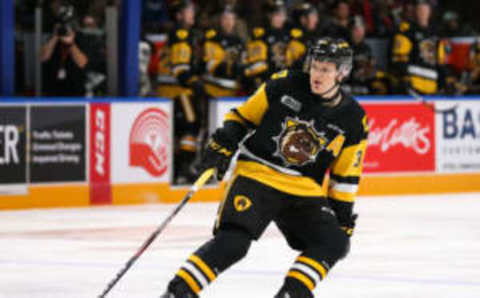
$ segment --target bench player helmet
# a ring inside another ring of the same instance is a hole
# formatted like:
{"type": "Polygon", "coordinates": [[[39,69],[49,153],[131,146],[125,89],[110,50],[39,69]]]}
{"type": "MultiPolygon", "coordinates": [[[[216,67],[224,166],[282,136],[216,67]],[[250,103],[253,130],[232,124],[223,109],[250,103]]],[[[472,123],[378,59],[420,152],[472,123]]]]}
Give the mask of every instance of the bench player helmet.
{"type": "Polygon", "coordinates": [[[264,6],[264,10],[268,13],[275,13],[279,11],[286,11],[286,9],[285,2],[282,0],[268,0],[264,6]]]}
{"type": "Polygon", "coordinates": [[[309,48],[305,61],[304,68],[304,72],[309,72],[312,61],[330,62],[335,63],[338,71],[341,76],[337,83],[339,83],[349,75],[352,69],[353,59],[353,51],[349,44],[345,40],[326,37],[327,38],[319,38],[315,40],[309,48]]]}
{"type": "Polygon", "coordinates": [[[175,14],[181,11],[187,7],[193,4],[194,3],[190,0],[172,0],[168,2],[167,5],[169,12],[172,17],[176,15],[175,14]]]}

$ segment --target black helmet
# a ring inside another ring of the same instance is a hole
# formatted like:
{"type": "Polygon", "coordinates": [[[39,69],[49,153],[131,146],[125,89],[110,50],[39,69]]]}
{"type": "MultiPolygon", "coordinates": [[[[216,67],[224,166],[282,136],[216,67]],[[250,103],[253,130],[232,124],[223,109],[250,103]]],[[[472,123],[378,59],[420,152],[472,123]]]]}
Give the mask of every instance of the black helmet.
{"type": "Polygon", "coordinates": [[[335,39],[328,37],[324,38],[320,38],[316,39],[308,49],[308,53],[305,61],[305,65],[304,70],[309,72],[311,63],[314,60],[326,62],[332,62],[336,64],[338,71],[342,74],[344,78],[347,77],[352,69],[353,59],[353,51],[349,44],[345,40],[341,39],[335,39]]]}
{"type": "Polygon", "coordinates": [[[175,14],[181,11],[185,8],[194,3],[190,0],[172,0],[168,2],[168,8],[171,15],[173,18],[175,15],[175,14]]]}
{"type": "Polygon", "coordinates": [[[417,5],[426,4],[432,6],[432,4],[430,0],[418,0],[414,1],[414,4],[417,5]]]}
{"type": "Polygon", "coordinates": [[[286,9],[285,2],[282,0],[268,0],[264,6],[264,10],[268,13],[274,13],[280,11],[286,11],[286,9]]]}
{"type": "Polygon", "coordinates": [[[295,6],[292,12],[292,17],[294,21],[298,23],[299,22],[301,17],[307,15],[311,13],[318,13],[318,11],[316,7],[310,3],[308,2],[304,2],[296,5],[295,6]]]}

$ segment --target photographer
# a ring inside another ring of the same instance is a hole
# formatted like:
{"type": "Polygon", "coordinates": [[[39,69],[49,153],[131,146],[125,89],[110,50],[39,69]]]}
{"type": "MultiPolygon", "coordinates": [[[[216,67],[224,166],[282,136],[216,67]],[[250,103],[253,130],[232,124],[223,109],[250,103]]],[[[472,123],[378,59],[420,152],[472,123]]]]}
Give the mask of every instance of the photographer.
{"type": "Polygon", "coordinates": [[[86,93],[86,71],[92,58],[89,54],[93,52],[85,36],[81,32],[76,32],[73,25],[74,21],[74,11],[72,6],[61,6],[58,11],[57,16],[57,22],[54,27],[53,36],[43,45],[41,53],[41,60],[43,64],[43,90],[46,96],[84,96],[86,93]]]}

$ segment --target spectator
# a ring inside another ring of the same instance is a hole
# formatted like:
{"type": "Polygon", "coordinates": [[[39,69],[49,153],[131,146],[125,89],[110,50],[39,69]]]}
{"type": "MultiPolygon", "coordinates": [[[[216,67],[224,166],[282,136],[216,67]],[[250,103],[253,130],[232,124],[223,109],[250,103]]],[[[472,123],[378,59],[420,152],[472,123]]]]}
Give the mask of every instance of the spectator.
{"type": "Polygon", "coordinates": [[[99,28],[97,19],[93,16],[87,14],[81,19],[79,31],[84,35],[87,46],[91,51],[89,66],[86,71],[87,73],[87,81],[86,86],[87,96],[102,95],[106,94],[106,61],[104,31],[99,28]]]}
{"type": "Polygon", "coordinates": [[[387,1],[377,1],[375,11],[373,16],[375,27],[372,34],[376,37],[389,37],[395,30],[395,25],[394,20],[392,14],[392,5],[387,1]]]}
{"type": "Polygon", "coordinates": [[[159,32],[164,29],[169,19],[167,13],[167,1],[149,0],[142,0],[142,22],[143,30],[150,33],[159,32]]]}
{"type": "Polygon", "coordinates": [[[43,45],[41,53],[41,60],[43,64],[43,90],[47,95],[54,96],[84,96],[86,93],[86,71],[92,57],[89,53],[91,53],[93,49],[89,47],[85,35],[75,29],[73,25],[74,15],[74,11],[72,6],[60,6],[57,15],[57,22],[54,26],[54,32],[50,39],[43,45]]]}
{"type": "Polygon", "coordinates": [[[330,37],[337,38],[341,38],[345,40],[349,40],[350,36],[350,32],[349,28],[350,22],[350,6],[348,2],[344,0],[339,0],[335,5],[333,9],[334,16],[333,17],[330,24],[326,30],[325,35],[330,37]]]}
{"type": "Polygon", "coordinates": [[[151,94],[152,90],[152,86],[150,78],[148,71],[148,67],[150,62],[153,46],[151,43],[146,40],[140,40],[139,47],[139,80],[140,86],[139,90],[140,96],[147,96],[151,94]]]}
{"type": "Polygon", "coordinates": [[[472,27],[467,23],[463,22],[460,24],[458,20],[458,14],[453,11],[446,11],[442,18],[442,24],[440,34],[443,37],[452,37],[469,36],[473,36],[475,33],[472,27]]]}

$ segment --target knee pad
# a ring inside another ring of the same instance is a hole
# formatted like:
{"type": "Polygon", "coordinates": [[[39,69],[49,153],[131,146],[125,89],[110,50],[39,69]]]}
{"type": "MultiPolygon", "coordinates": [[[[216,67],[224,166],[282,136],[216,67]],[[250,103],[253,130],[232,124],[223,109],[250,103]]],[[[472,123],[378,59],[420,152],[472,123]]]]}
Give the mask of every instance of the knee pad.
{"type": "Polygon", "coordinates": [[[340,232],[333,235],[329,238],[327,242],[321,245],[315,245],[311,246],[305,250],[306,255],[308,255],[318,260],[325,260],[331,267],[338,261],[346,257],[350,249],[350,238],[342,231],[338,231],[340,232]]]}
{"type": "Polygon", "coordinates": [[[251,236],[245,231],[238,229],[230,229],[217,231],[215,237],[200,249],[197,254],[210,261],[215,265],[212,265],[221,272],[223,271],[241,259],[247,254],[252,240],[251,236]]]}

